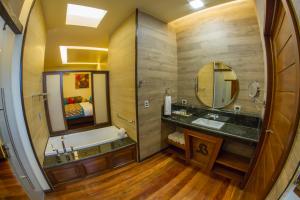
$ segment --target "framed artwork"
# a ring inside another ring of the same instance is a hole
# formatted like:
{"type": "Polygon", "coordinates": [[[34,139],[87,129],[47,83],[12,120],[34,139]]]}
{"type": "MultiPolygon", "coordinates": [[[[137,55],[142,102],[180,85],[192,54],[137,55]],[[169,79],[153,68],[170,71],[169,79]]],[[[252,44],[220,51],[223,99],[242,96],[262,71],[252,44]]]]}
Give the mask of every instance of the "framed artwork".
{"type": "Polygon", "coordinates": [[[89,88],[89,74],[76,74],[75,77],[75,87],[76,89],[89,88]]]}

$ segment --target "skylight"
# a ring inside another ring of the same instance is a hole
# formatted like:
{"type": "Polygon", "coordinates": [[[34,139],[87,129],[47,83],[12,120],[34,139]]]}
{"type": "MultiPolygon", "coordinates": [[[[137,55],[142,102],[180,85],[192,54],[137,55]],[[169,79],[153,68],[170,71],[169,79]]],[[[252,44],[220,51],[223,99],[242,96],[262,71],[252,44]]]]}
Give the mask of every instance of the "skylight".
{"type": "Polygon", "coordinates": [[[68,49],[86,50],[95,51],[106,51],[107,53],[108,49],[106,48],[91,47],[81,46],[59,46],[60,50],[61,57],[62,63],[63,64],[76,64],[80,65],[85,64],[89,64],[93,65],[98,64],[100,63],[90,62],[69,62],[68,59],[68,49]]]}
{"type": "Polygon", "coordinates": [[[90,7],[73,4],[68,4],[67,7],[66,24],[69,25],[84,26],[88,27],[97,28],[100,23],[108,11],[100,9],[90,7]]]}
{"type": "Polygon", "coordinates": [[[195,9],[201,8],[205,5],[204,4],[201,0],[188,0],[189,3],[192,8],[195,9]]]}

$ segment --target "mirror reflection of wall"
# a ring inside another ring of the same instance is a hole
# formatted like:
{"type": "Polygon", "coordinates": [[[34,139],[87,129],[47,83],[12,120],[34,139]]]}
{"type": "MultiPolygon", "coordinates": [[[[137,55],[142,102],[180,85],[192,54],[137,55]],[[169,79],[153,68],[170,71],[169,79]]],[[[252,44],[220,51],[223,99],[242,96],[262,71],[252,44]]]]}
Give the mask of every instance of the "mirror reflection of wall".
{"type": "Polygon", "coordinates": [[[227,106],[233,102],[236,97],[238,93],[238,81],[236,73],[228,66],[222,63],[213,62],[206,65],[201,68],[198,73],[197,78],[197,86],[196,95],[198,98],[205,106],[213,108],[223,108],[227,106]]]}
{"type": "Polygon", "coordinates": [[[197,95],[205,105],[209,107],[213,107],[213,102],[214,88],[214,84],[213,63],[211,63],[206,65],[199,71],[197,79],[198,79],[198,88],[197,95]]]}

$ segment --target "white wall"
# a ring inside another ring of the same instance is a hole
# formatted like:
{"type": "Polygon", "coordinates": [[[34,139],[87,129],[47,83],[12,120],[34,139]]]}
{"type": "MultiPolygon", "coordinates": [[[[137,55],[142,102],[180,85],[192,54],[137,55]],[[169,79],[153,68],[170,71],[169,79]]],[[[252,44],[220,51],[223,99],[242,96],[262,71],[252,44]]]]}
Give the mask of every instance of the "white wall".
{"type": "Polygon", "coordinates": [[[63,94],[64,98],[68,97],[81,96],[89,100],[90,96],[92,95],[91,86],[91,73],[87,73],[81,72],[79,73],[65,73],[63,76],[63,94]],[[88,74],[89,76],[89,88],[84,88],[76,89],[75,84],[75,78],[76,74],[88,74]]]}

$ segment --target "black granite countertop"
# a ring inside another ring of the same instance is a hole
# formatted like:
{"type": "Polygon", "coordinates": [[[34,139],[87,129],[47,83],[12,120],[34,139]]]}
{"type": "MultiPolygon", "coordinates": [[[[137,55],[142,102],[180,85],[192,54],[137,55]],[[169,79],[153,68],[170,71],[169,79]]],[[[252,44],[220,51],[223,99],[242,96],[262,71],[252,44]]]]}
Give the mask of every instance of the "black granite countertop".
{"type": "Polygon", "coordinates": [[[73,153],[69,152],[70,153],[60,154],[59,156],[55,155],[51,156],[45,156],[44,162],[43,164],[43,168],[49,168],[58,166],[90,158],[101,155],[121,149],[132,145],[137,144],[131,138],[127,137],[127,138],[120,139],[115,141],[103,144],[96,146],[85,148],[86,149],[77,150],[78,158],[74,157],[73,153]]]}
{"type": "Polygon", "coordinates": [[[219,111],[213,111],[205,109],[197,108],[192,108],[184,106],[172,105],[172,110],[186,109],[192,116],[186,117],[188,116],[184,116],[176,115],[172,114],[171,116],[162,116],[162,120],[177,124],[185,128],[190,128],[195,130],[204,131],[209,134],[215,135],[220,137],[233,138],[240,141],[257,143],[259,142],[261,127],[261,121],[259,117],[249,115],[241,114],[243,115],[219,111]],[[191,122],[199,118],[207,118],[207,113],[214,113],[219,115],[219,118],[215,120],[218,121],[225,122],[224,126],[220,129],[210,128],[194,124],[191,122]]]}

